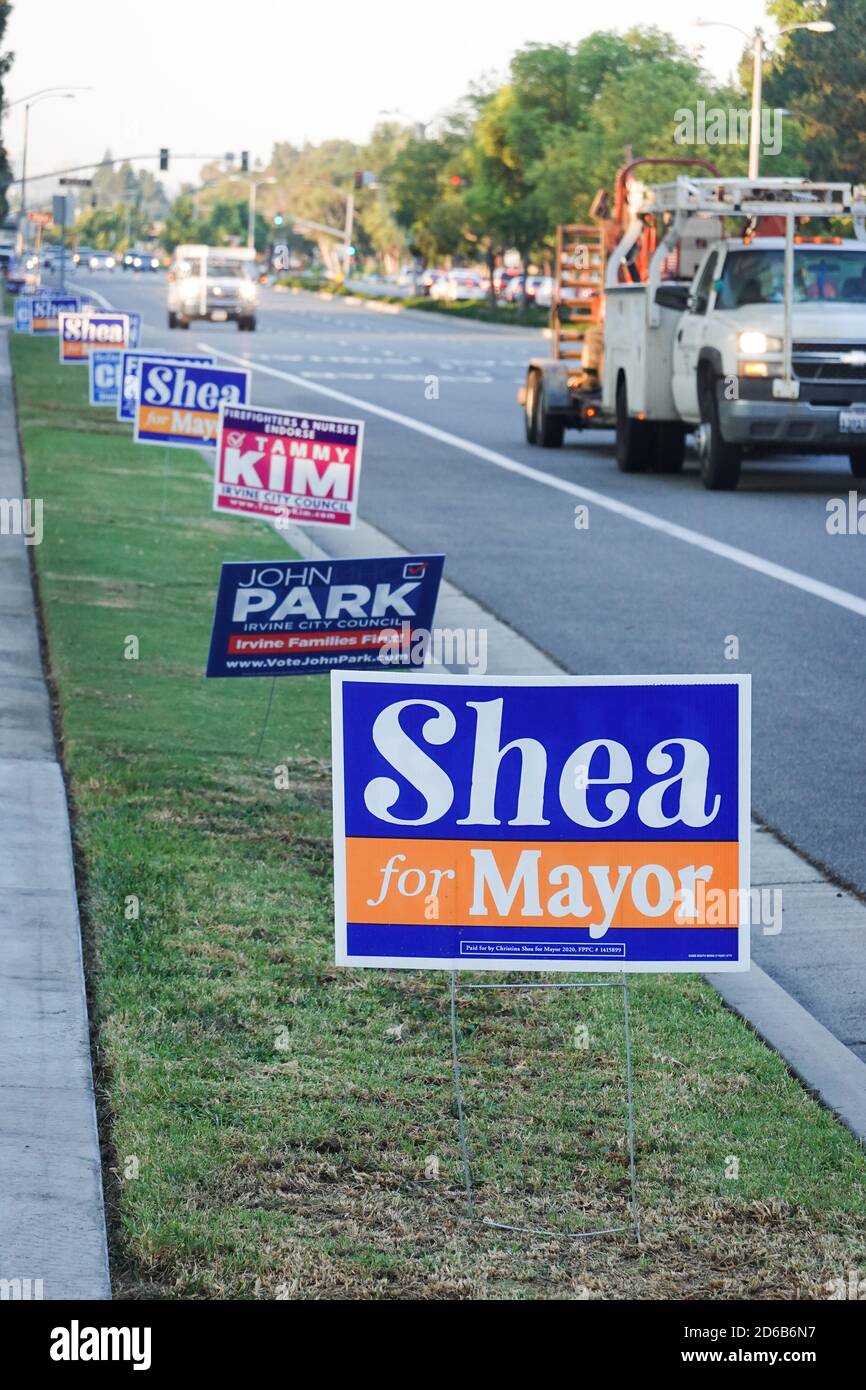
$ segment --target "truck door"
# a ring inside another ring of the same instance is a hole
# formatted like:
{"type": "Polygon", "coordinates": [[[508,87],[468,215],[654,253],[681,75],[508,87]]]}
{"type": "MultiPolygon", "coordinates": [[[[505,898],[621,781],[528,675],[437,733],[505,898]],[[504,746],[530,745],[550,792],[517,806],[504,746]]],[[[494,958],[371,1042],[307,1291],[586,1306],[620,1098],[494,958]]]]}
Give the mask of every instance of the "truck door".
{"type": "Polygon", "coordinates": [[[712,251],[695,277],[688,307],[674,334],[672,391],[677,411],[682,419],[696,423],[700,419],[697,392],[697,364],[707,329],[707,313],[719,259],[717,251],[712,251]]]}

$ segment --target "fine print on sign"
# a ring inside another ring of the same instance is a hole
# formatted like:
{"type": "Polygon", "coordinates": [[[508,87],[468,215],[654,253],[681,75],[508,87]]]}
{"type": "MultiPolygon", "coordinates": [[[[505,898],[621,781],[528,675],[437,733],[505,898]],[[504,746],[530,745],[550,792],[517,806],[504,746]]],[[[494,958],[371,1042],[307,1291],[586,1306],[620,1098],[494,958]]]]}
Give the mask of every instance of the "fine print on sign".
{"type": "Polygon", "coordinates": [[[249,398],[250,374],[249,370],[197,364],[167,362],[163,359],[144,357],[139,368],[139,397],[135,407],[134,438],[136,442],[194,448],[209,447],[216,448],[221,406],[225,404],[242,404],[249,398]]]}
{"type": "Polygon", "coordinates": [[[338,965],[483,970],[620,971],[739,971],[749,965],[750,687],[749,677],[573,677],[545,678],[397,675],[334,671],[331,678],[333,750],[336,960],[338,965]]]}
{"type": "Polygon", "coordinates": [[[85,363],[94,347],[122,348],[129,346],[129,315],[122,313],[78,310],[74,312],[60,312],[59,318],[60,363],[85,363]]]}
{"type": "Polygon", "coordinates": [[[357,509],[363,442],[363,422],[256,407],[237,408],[228,402],[222,408],[216,470],[214,477],[214,510],[238,513],[284,523],[320,524],[353,528],[357,509]]]}
{"type": "Polygon", "coordinates": [[[381,658],[391,649],[410,648],[417,632],[431,630],[444,560],[442,555],[314,561],[229,562],[222,565],[207,672],[208,677],[246,677],[300,675],[361,667],[383,669],[381,658]]]}
{"type": "Polygon", "coordinates": [[[211,356],[198,354],[163,354],[152,351],[127,351],[123,352],[120,383],[116,402],[117,406],[117,420],[134,422],[139,389],[140,366],[143,360],[158,361],[169,363],[195,363],[201,365],[211,364],[214,360],[211,356]]]}

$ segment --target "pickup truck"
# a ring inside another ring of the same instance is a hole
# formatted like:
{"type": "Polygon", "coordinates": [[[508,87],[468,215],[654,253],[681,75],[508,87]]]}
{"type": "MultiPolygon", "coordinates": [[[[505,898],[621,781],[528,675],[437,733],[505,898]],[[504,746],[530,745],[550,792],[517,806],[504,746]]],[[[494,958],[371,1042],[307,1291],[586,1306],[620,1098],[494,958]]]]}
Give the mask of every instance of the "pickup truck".
{"type": "Polygon", "coordinates": [[[704,485],[713,490],[737,487],[743,456],[751,452],[847,453],[854,476],[866,478],[866,254],[864,194],[845,185],[816,185],[800,180],[684,179],[647,191],[640,214],[662,213],[668,218],[644,284],[619,284],[616,274],[619,247],[608,264],[601,407],[616,419],[617,461],[622,471],[676,471],[682,467],[687,432],[694,434],[704,485]],[[820,218],[853,220],[855,239],[795,232],[820,218]],[[689,281],[676,277],[677,260],[685,254],[697,263],[689,281]],[[751,229],[731,237],[728,218],[747,217],[751,229]],[[761,234],[783,225],[786,236],[761,234]]]}
{"type": "Polygon", "coordinates": [[[255,252],[251,249],[235,247],[213,247],[197,244],[183,244],[176,247],[168,274],[168,327],[186,329],[193,320],[208,320],[216,322],[235,321],[240,331],[255,331],[258,295],[255,252]]]}

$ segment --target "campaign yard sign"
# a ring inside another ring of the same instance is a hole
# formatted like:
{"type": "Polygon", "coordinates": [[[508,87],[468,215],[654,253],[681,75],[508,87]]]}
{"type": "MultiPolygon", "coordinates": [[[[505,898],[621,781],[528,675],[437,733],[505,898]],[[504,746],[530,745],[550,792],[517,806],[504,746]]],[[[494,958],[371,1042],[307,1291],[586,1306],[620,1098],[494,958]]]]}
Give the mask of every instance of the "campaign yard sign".
{"type": "Polygon", "coordinates": [[[121,364],[123,355],[120,349],[93,348],[89,358],[89,402],[91,406],[115,406],[118,394],[121,364]]]}
{"type": "Polygon", "coordinates": [[[132,349],[140,348],[142,324],[142,314],[137,311],[127,311],[127,316],[129,320],[129,335],[128,346],[132,349]]]}
{"type": "Polygon", "coordinates": [[[57,334],[59,329],[59,315],[65,312],[72,313],[82,308],[78,295],[59,293],[51,290],[35,293],[30,299],[31,326],[30,332],[35,335],[48,335],[57,334]]]}
{"type": "Polygon", "coordinates": [[[227,401],[221,410],[213,504],[214,510],[276,520],[353,528],[356,517],[363,443],[363,421],[310,415],[267,408],[239,407],[227,401]]]}
{"type": "Polygon", "coordinates": [[[213,357],[200,354],[163,354],[152,351],[134,351],[126,350],[122,356],[121,378],[117,399],[117,420],[134,422],[136,405],[138,398],[140,368],[142,360],[160,360],[173,363],[184,362],[208,364],[213,362],[213,357]]]}
{"type": "Polygon", "coordinates": [[[395,650],[410,646],[415,633],[431,630],[445,556],[438,555],[312,561],[283,559],[273,562],[227,562],[222,565],[207,671],[207,677],[249,677],[300,675],[361,667],[382,669],[380,656],[387,645],[395,650]]]}
{"type": "Polygon", "coordinates": [[[15,299],[15,317],[14,324],[16,333],[30,333],[31,329],[31,297],[20,295],[15,299]]]}
{"type": "Polygon", "coordinates": [[[249,398],[250,372],[246,369],[225,368],[214,365],[167,362],[163,359],[144,357],[140,365],[139,395],[135,408],[134,439],[141,443],[200,448],[207,447],[216,448],[221,404],[243,404],[249,398]]]}
{"type": "Polygon", "coordinates": [[[60,362],[64,364],[86,362],[94,347],[124,348],[129,344],[129,319],[127,314],[110,311],[77,310],[72,312],[60,312],[59,319],[60,362]]]}
{"type": "Polygon", "coordinates": [[[735,971],[749,968],[750,685],[748,676],[479,677],[334,671],[331,677],[333,750],[336,959],[338,965],[471,970],[631,971],[735,971]]]}

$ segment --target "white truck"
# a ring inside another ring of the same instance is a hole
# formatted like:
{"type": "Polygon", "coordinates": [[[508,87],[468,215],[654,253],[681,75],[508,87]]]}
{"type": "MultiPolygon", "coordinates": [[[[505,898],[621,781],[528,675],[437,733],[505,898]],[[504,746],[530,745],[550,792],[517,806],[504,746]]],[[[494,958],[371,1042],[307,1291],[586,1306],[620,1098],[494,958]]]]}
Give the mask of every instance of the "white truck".
{"type": "Polygon", "coordinates": [[[629,221],[606,266],[602,359],[594,402],[594,422],[616,424],[617,463],[624,472],[676,472],[682,467],[687,432],[694,434],[704,485],[712,489],[736,488],[743,456],[751,452],[845,453],[857,478],[866,476],[866,193],[847,184],[814,184],[800,179],[678,178],[674,183],[632,189],[629,221]],[[653,248],[644,282],[634,283],[628,274],[636,249],[651,230],[653,248]],[[853,238],[811,233],[817,219],[825,229],[829,220],[852,224],[853,238]]]}
{"type": "Polygon", "coordinates": [[[258,293],[256,273],[256,254],[253,249],[234,247],[212,247],[201,244],[181,244],[176,247],[168,272],[168,327],[186,329],[193,320],[235,321],[240,331],[255,331],[258,293]]]}

